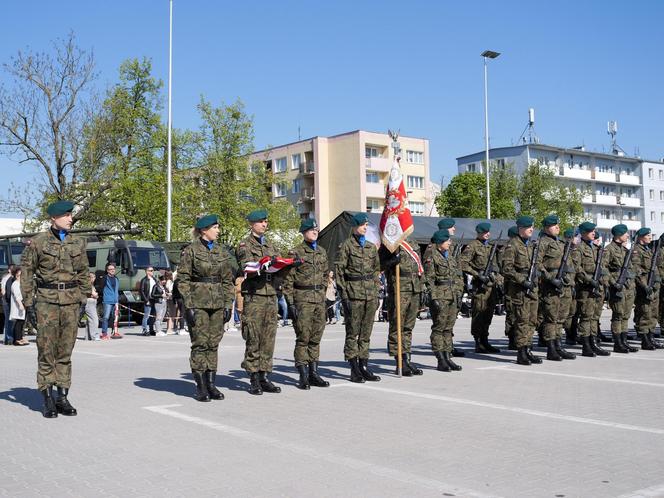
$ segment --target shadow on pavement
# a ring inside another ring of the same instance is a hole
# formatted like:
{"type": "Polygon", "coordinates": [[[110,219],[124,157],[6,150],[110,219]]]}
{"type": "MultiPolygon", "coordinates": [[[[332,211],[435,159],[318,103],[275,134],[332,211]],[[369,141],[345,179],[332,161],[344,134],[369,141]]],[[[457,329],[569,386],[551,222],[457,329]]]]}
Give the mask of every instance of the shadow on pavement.
{"type": "Polygon", "coordinates": [[[0,400],[4,400],[22,405],[33,411],[41,412],[41,410],[43,403],[43,399],[41,395],[37,390],[33,388],[18,387],[4,392],[0,393],[0,400]]]}
{"type": "MultiPolygon", "coordinates": [[[[195,384],[191,373],[181,373],[182,379],[139,378],[133,383],[138,387],[163,392],[168,392],[179,396],[192,397],[195,390],[195,384]]],[[[215,384],[218,388],[236,391],[246,391],[248,387],[247,383],[238,381],[237,372],[245,373],[242,371],[232,371],[227,375],[221,375],[217,374],[215,384]]]]}

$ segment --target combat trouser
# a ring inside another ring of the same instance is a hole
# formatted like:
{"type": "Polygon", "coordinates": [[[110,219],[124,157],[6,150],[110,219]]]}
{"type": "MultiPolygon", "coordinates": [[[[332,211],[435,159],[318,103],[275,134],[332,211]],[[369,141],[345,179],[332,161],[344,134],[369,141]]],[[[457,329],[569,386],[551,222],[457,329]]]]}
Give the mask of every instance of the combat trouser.
{"type": "Polygon", "coordinates": [[[609,305],[612,311],[611,324],[611,331],[612,335],[628,332],[628,320],[631,314],[635,299],[635,292],[634,288],[624,288],[622,291],[622,297],[616,297],[615,292],[612,291],[610,296],[609,305]]]}
{"type": "Polygon", "coordinates": [[[79,303],[65,305],[37,302],[35,308],[37,319],[37,335],[38,363],[37,380],[38,390],[42,391],[51,385],[69,389],[71,384],[71,375],[72,371],[71,358],[78,331],[78,321],[80,307],[79,303]]]}
{"type": "Polygon", "coordinates": [[[511,297],[506,294],[505,297],[505,336],[509,337],[514,335],[514,312],[512,304],[511,297]]]}
{"type": "Polygon", "coordinates": [[[532,343],[532,339],[537,326],[538,312],[538,297],[535,291],[531,296],[527,296],[525,292],[517,291],[512,293],[511,298],[514,315],[514,321],[515,341],[517,348],[528,346],[529,348],[532,343]]]}
{"type": "Polygon", "coordinates": [[[192,372],[217,371],[219,345],[224,333],[224,309],[198,309],[194,309],[195,319],[195,325],[190,325],[191,352],[190,355],[190,365],[192,372]]]}
{"type": "Polygon", "coordinates": [[[643,288],[637,288],[636,292],[634,314],[634,319],[635,329],[638,335],[646,334],[655,330],[657,324],[659,300],[659,291],[653,291],[649,300],[646,293],[643,288]]]}
{"type": "Polygon", "coordinates": [[[434,353],[441,352],[451,353],[453,349],[453,328],[457,318],[458,308],[455,300],[432,300],[430,308],[432,313],[432,323],[430,339],[431,346],[434,353]]]}
{"type": "Polygon", "coordinates": [[[242,337],[246,341],[245,356],[241,366],[249,373],[262,371],[271,373],[277,326],[277,301],[276,296],[266,296],[248,294],[244,296],[242,319],[242,337]]]}
{"type": "Polygon", "coordinates": [[[562,328],[564,323],[567,318],[569,307],[569,301],[562,298],[566,291],[564,286],[559,293],[552,285],[545,284],[542,294],[542,298],[540,303],[540,307],[542,315],[542,326],[545,341],[555,340],[562,336],[562,328]]]}
{"type": "MultiPolygon", "coordinates": [[[[411,353],[412,331],[416,323],[419,309],[421,293],[402,292],[400,294],[401,330],[402,353],[411,353]]],[[[388,306],[389,327],[388,332],[388,351],[390,356],[396,356],[398,351],[398,339],[396,317],[396,306],[394,303],[394,296],[390,294],[388,306]]]]}
{"type": "MultiPolygon", "coordinates": [[[[572,320],[576,311],[575,289],[571,286],[563,286],[563,292],[560,298],[561,300],[561,305],[562,325],[565,331],[572,329],[572,320]]],[[[556,338],[562,338],[563,333],[560,329],[556,338]]]]}
{"type": "Polygon", "coordinates": [[[349,360],[354,358],[365,359],[369,358],[370,339],[372,331],[376,311],[378,307],[378,298],[366,300],[346,300],[344,310],[344,319],[346,334],[344,349],[345,360],[349,360]]]}
{"type": "Polygon", "coordinates": [[[472,310],[471,333],[475,339],[479,339],[484,338],[489,336],[489,329],[494,313],[497,302],[497,293],[493,287],[485,287],[482,291],[475,294],[472,299],[472,310]]]}
{"type": "Polygon", "coordinates": [[[578,337],[585,337],[597,335],[597,328],[598,320],[601,315],[603,300],[603,296],[601,288],[599,292],[600,296],[596,297],[593,295],[592,290],[581,289],[577,291],[577,311],[579,315],[578,330],[578,337]]]}
{"type": "Polygon", "coordinates": [[[295,306],[297,310],[298,317],[293,321],[296,337],[294,353],[295,366],[302,366],[319,360],[320,352],[320,344],[326,323],[326,307],[324,302],[319,303],[296,303],[295,306]]]}

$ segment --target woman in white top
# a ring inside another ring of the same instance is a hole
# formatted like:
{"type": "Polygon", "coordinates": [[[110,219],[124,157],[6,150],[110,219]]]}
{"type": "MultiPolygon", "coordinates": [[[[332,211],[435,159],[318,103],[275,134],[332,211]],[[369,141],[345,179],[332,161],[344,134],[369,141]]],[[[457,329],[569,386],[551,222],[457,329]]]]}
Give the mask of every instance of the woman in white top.
{"type": "Polygon", "coordinates": [[[29,344],[29,341],[23,338],[23,329],[25,321],[25,308],[23,304],[23,300],[20,287],[20,282],[21,268],[17,266],[12,273],[14,279],[11,288],[10,320],[14,321],[14,326],[13,333],[14,337],[13,346],[24,346],[29,344]]]}

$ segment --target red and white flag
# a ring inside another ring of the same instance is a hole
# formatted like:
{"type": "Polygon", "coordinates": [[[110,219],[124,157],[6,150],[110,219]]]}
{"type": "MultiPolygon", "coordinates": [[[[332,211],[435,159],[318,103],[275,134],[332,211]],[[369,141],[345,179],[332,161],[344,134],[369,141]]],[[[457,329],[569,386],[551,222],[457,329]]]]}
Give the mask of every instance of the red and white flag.
{"type": "Polygon", "coordinates": [[[390,252],[394,252],[414,229],[412,217],[408,205],[406,190],[399,164],[400,158],[396,155],[390,172],[388,185],[386,191],[385,205],[380,224],[381,238],[382,242],[390,252]]]}
{"type": "Polygon", "coordinates": [[[268,273],[275,273],[286,267],[291,266],[295,262],[295,258],[288,258],[276,257],[273,264],[271,256],[264,256],[259,262],[248,262],[245,264],[244,271],[245,278],[252,274],[260,275],[261,272],[268,273]]]}

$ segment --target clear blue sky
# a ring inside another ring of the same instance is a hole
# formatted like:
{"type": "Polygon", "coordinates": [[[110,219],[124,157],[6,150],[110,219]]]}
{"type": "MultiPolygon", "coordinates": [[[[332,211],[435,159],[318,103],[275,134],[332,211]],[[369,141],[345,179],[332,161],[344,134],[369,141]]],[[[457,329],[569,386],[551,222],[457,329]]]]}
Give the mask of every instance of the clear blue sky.
{"type": "MultiPolygon", "coordinates": [[[[536,130],[544,143],[601,150],[609,145],[605,122],[611,119],[619,121],[618,143],[631,155],[638,146],[642,157],[654,159],[664,157],[664,73],[662,66],[664,3],[655,1],[613,2],[591,1],[529,2],[363,1],[336,0],[332,2],[174,0],[174,126],[198,127],[195,106],[201,94],[216,103],[241,98],[255,121],[255,147],[296,141],[299,124],[304,137],[335,134],[356,129],[379,131],[398,127],[404,135],[429,138],[433,181],[448,180],[456,172],[455,158],[483,149],[483,74],[481,52],[489,48],[503,54],[491,63],[489,75],[490,133],[492,146],[506,146],[517,140],[526,123],[528,107],[536,108],[536,130]]],[[[4,2],[0,24],[0,61],[7,61],[19,48],[47,49],[51,40],[74,30],[82,47],[95,50],[100,90],[116,82],[118,65],[126,58],[147,56],[153,60],[155,75],[167,81],[168,0],[122,0],[99,2],[69,0],[58,2],[4,2]]],[[[0,157],[3,182],[26,183],[36,170],[26,165],[18,167],[0,157]]]]}

